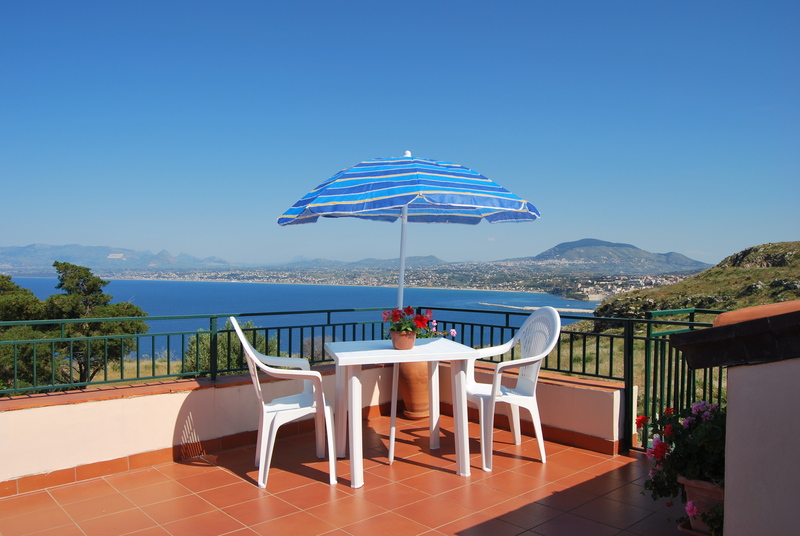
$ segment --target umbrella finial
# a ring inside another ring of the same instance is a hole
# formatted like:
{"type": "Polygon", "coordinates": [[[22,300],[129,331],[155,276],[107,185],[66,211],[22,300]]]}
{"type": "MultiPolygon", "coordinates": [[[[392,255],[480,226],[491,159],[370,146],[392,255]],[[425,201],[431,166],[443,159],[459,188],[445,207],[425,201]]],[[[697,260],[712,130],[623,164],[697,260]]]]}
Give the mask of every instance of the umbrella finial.
{"type": "Polygon", "coordinates": [[[407,157],[412,157],[412,155],[411,151],[407,150],[406,149],[404,156],[404,157],[409,158],[407,157]]]}

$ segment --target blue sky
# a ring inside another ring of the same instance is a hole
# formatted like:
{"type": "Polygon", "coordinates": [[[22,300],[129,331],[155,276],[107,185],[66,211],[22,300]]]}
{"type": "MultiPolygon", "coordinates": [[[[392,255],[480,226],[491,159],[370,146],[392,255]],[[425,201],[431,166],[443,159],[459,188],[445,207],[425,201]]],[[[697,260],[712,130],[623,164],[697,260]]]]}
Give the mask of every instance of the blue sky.
{"type": "Polygon", "coordinates": [[[0,246],[22,246],[34,243],[99,245],[223,258],[241,263],[282,262],[299,256],[348,260],[397,257],[400,225],[340,219],[284,228],[275,219],[300,197],[338,171],[369,158],[399,156],[409,149],[416,156],[457,162],[482,173],[537,206],[543,218],[530,224],[411,225],[408,237],[408,255],[435,255],[447,261],[500,259],[535,255],[559,243],[587,238],[629,243],[651,252],[678,252],[711,264],[754,244],[800,239],[800,6],[797,2],[677,1],[384,2],[172,1],[73,2],[4,0],[0,5],[0,246]]]}

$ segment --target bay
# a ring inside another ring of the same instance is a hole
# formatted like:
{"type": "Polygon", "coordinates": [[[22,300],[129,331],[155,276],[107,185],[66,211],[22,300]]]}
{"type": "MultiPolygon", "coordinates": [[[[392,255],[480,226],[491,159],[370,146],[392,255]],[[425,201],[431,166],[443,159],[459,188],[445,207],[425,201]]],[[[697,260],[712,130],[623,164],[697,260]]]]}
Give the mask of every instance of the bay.
{"type": "MultiPolygon", "coordinates": [[[[128,301],[140,307],[151,316],[194,315],[225,315],[253,313],[342,309],[381,308],[390,309],[396,304],[397,288],[386,287],[218,282],[171,281],[163,280],[111,280],[104,290],[106,294],[113,296],[112,302],[128,301]]],[[[580,313],[596,308],[598,302],[577,301],[542,293],[476,290],[420,288],[405,288],[406,302],[413,306],[499,311],[530,307],[553,306],[565,314],[572,310],[580,313]]],[[[30,289],[41,300],[61,291],[55,288],[59,281],[55,278],[12,278],[13,282],[22,287],[30,289]]],[[[152,328],[161,331],[208,329],[207,321],[195,320],[176,320],[172,321],[150,322],[152,328]]],[[[349,313],[346,318],[340,317],[339,321],[373,321],[379,318],[380,312],[349,313]]]]}

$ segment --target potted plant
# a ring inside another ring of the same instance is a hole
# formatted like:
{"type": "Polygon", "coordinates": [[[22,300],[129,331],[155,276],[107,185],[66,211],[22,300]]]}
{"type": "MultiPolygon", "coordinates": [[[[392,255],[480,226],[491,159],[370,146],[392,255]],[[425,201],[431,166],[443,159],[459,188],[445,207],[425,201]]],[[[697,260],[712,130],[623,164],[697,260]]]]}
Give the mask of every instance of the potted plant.
{"type": "Polygon", "coordinates": [[[430,319],[432,319],[432,312],[429,308],[424,315],[416,314],[414,308],[407,306],[404,308],[396,308],[392,310],[382,312],[383,322],[389,322],[390,335],[395,349],[408,349],[412,348],[418,332],[426,327],[430,319]]]}
{"type": "MultiPolygon", "coordinates": [[[[691,531],[684,517],[680,530],[693,534],[710,534],[717,536],[722,534],[725,463],[726,409],[702,400],[677,414],[672,408],[668,408],[650,424],[653,434],[652,444],[647,450],[647,454],[654,464],[643,487],[650,491],[654,500],[664,497],[669,498],[680,496],[686,511],[691,531]]],[[[647,425],[647,417],[641,416],[636,419],[637,428],[642,428],[647,425]]]]}
{"type": "MultiPolygon", "coordinates": [[[[446,335],[446,333],[437,330],[437,322],[433,318],[433,310],[427,309],[424,314],[416,314],[411,306],[384,311],[382,315],[384,322],[390,322],[390,335],[395,349],[405,350],[413,348],[416,337],[423,338],[446,335]]],[[[428,384],[428,364],[424,362],[402,362],[400,366],[400,374],[399,389],[405,406],[404,415],[411,419],[419,419],[427,417],[429,413],[428,384]]],[[[454,338],[457,334],[455,329],[451,329],[449,333],[454,338]]]]}

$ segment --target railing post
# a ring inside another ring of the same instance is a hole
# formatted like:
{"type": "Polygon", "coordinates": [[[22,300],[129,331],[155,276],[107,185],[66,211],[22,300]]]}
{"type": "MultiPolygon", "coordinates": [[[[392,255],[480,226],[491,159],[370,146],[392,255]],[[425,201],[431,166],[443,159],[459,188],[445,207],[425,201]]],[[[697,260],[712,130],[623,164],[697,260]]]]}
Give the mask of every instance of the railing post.
{"type": "Polygon", "coordinates": [[[625,394],[623,423],[622,446],[624,450],[628,451],[633,447],[632,442],[633,415],[636,410],[636,401],[634,395],[634,320],[628,319],[624,325],[624,347],[623,351],[624,357],[624,374],[625,394]]]}
{"type": "Polygon", "coordinates": [[[212,316],[210,319],[210,345],[209,349],[210,361],[210,366],[211,380],[215,381],[217,377],[218,365],[218,331],[217,333],[218,325],[217,318],[212,316]]]}

